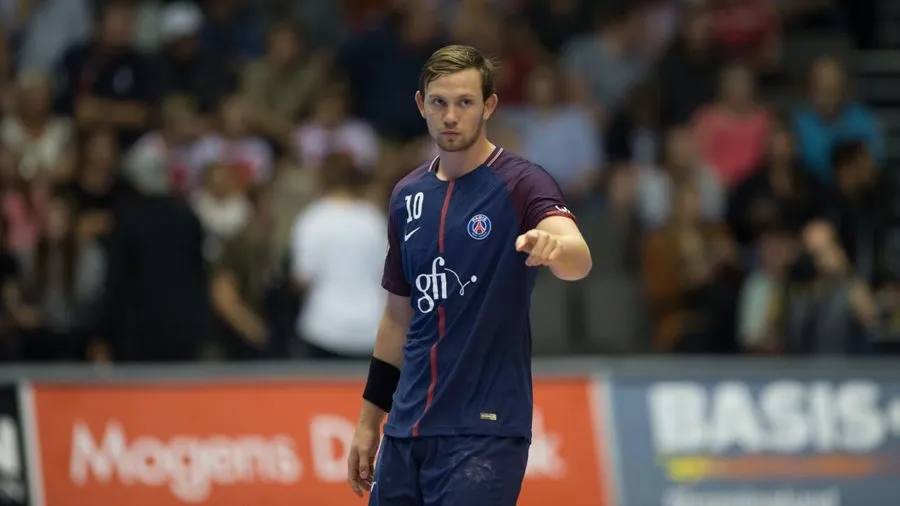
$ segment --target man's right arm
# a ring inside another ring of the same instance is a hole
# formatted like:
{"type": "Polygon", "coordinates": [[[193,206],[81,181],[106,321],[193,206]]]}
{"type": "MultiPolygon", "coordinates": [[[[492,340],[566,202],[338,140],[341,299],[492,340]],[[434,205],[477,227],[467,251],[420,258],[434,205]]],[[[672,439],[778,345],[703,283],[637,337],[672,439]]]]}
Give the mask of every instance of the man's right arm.
{"type": "MultiPolygon", "coordinates": [[[[389,213],[387,228],[387,247],[381,284],[388,293],[388,298],[377,334],[373,352],[373,357],[364,397],[364,401],[360,421],[361,426],[378,430],[391,406],[391,399],[399,379],[399,371],[403,364],[403,350],[407,341],[407,334],[413,313],[410,301],[411,288],[404,272],[403,264],[402,245],[397,224],[392,213],[389,213]]],[[[396,187],[389,202],[394,202],[399,191],[396,187]]]]}
{"type": "MultiPolygon", "coordinates": [[[[401,370],[404,360],[403,351],[407,341],[407,335],[409,324],[413,314],[409,298],[390,293],[383,313],[378,331],[372,356],[401,370]]],[[[387,413],[379,407],[364,399],[360,420],[360,424],[379,429],[387,413]]]]}

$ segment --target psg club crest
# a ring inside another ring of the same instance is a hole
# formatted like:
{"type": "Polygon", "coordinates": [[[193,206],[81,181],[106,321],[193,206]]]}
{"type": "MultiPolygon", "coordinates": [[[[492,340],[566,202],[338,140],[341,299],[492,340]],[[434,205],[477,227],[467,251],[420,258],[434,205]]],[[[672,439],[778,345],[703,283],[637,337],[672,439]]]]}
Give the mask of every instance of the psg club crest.
{"type": "Polygon", "coordinates": [[[469,221],[467,227],[467,231],[472,238],[476,240],[483,240],[491,233],[491,221],[485,214],[479,214],[472,217],[469,221]]]}

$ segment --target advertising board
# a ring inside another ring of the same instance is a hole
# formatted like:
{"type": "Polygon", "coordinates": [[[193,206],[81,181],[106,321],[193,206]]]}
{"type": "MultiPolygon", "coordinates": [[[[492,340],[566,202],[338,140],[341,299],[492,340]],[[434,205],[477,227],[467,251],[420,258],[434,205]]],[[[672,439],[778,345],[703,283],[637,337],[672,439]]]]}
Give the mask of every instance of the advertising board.
{"type": "Polygon", "coordinates": [[[858,506],[895,506],[900,490],[900,383],[864,379],[802,380],[773,377],[769,379],[731,377],[719,380],[637,381],[614,381],[611,387],[620,481],[620,506],[858,506]]]}
{"type": "Polygon", "coordinates": [[[18,400],[18,391],[15,385],[1,385],[0,390],[0,506],[26,506],[30,505],[28,493],[27,469],[24,450],[24,435],[18,400]]]}
{"type": "MultiPolygon", "coordinates": [[[[360,503],[346,485],[346,459],[360,405],[361,385],[355,382],[317,381],[239,383],[35,385],[34,395],[45,506],[67,506],[72,504],[152,506],[180,506],[184,505],[243,506],[248,504],[342,506],[360,503]]],[[[534,437],[520,506],[544,506],[555,503],[571,506],[604,506],[608,490],[602,477],[606,475],[595,437],[597,423],[591,409],[591,382],[586,379],[537,380],[534,437]]]]}

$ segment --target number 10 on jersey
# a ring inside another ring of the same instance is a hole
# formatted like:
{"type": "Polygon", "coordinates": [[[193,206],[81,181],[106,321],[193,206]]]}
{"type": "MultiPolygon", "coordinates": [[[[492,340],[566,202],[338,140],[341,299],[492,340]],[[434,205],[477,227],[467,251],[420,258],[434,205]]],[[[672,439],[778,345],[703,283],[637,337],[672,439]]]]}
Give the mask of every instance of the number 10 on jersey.
{"type": "Polygon", "coordinates": [[[420,218],[422,214],[424,201],[424,195],[421,191],[413,195],[406,195],[405,198],[407,214],[407,223],[409,223],[420,218]]]}

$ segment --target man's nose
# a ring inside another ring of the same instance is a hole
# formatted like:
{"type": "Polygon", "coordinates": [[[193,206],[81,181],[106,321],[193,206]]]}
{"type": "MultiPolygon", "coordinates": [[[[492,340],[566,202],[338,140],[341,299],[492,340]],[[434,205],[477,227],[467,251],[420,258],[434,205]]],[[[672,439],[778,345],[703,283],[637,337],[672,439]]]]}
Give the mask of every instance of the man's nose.
{"type": "Polygon", "coordinates": [[[444,125],[450,127],[455,126],[458,122],[458,115],[456,110],[453,106],[449,106],[446,113],[444,116],[444,125]]]}

